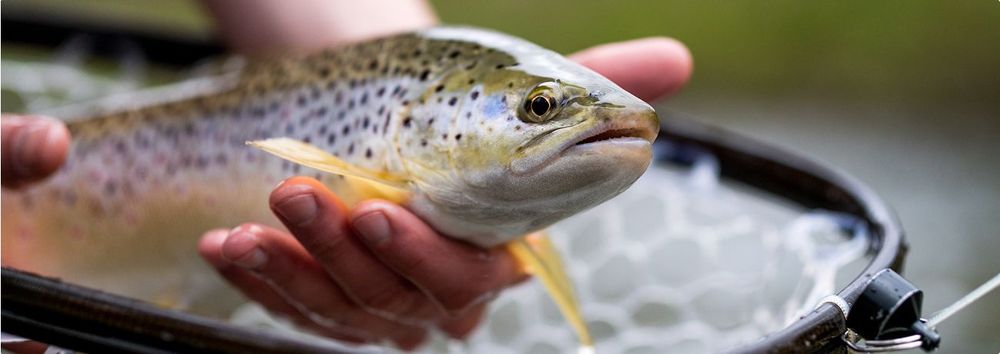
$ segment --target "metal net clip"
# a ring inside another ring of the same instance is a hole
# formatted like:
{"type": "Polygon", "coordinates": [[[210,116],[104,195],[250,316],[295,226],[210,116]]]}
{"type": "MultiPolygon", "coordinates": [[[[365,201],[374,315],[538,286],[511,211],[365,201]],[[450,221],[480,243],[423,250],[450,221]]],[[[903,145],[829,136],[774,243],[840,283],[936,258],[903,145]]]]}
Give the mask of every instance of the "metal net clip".
{"type": "Polygon", "coordinates": [[[847,319],[848,330],[842,337],[843,341],[853,350],[860,352],[885,352],[921,348],[928,352],[936,349],[940,343],[940,335],[921,317],[922,299],[922,291],[917,288],[891,269],[885,269],[872,277],[861,294],[850,309],[847,319]]]}

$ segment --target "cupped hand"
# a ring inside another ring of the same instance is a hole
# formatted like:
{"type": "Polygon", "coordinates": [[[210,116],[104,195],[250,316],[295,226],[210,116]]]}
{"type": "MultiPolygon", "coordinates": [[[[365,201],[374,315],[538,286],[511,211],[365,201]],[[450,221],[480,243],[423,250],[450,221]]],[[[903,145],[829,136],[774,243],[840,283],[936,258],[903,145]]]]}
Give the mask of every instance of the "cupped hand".
{"type": "MultiPolygon", "coordinates": [[[[270,310],[318,333],[353,342],[375,342],[388,340],[405,349],[412,349],[424,341],[428,330],[434,326],[453,338],[464,338],[479,324],[485,310],[485,303],[503,289],[524,279],[524,275],[510,255],[500,249],[480,249],[442,236],[409,211],[389,202],[374,200],[363,203],[352,210],[345,208],[333,194],[317,181],[296,176],[280,184],[271,194],[270,206],[291,233],[251,223],[229,230],[217,230],[206,233],[200,245],[201,253],[223,276],[247,296],[270,310]]],[[[674,39],[650,38],[598,46],[570,56],[575,60],[606,76],[640,98],[654,100],[676,92],[691,75],[691,58],[686,48],[674,39]]]]}
{"type": "Polygon", "coordinates": [[[0,127],[2,127],[2,144],[0,160],[2,167],[2,185],[6,188],[19,188],[40,180],[54,173],[64,162],[68,152],[70,133],[64,124],[54,119],[40,116],[14,115],[3,114],[0,120],[0,127]]]}

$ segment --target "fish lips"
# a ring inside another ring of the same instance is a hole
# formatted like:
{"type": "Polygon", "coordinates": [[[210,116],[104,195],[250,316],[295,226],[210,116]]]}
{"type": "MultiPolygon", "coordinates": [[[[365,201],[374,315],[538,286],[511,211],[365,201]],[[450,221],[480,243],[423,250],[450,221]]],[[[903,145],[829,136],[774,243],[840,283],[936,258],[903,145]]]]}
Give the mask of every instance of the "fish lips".
{"type": "Polygon", "coordinates": [[[589,166],[595,164],[610,164],[641,165],[643,171],[652,159],[652,144],[659,131],[658,117],[651,109],[633,112],[610,119],[596,119],[584,129],[578,129],[588,123],[567,127],[550,132],[546,140],[563,142],[558,144],[543,143],[528,151],[526,156],[512,161],[510,168],[514,175],[530,175],[546,169],[577,163],[589,166]]]}

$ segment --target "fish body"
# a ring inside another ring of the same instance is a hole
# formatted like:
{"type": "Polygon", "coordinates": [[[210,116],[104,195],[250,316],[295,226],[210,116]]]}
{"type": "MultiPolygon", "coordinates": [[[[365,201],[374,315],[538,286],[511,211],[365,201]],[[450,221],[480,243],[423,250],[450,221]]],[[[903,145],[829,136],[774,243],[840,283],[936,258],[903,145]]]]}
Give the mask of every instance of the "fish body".
{"type": "Polygon", "coordinates": [[[3,194],[3,259],[6,264],[156,302],[166,296],[197,312],[213,313],[221,301],[199,302],[199,296],[220,291],[219,281],[196,258],[196,239],[206,229],[253,220],[277,224],[267,209],[266,197],[276,182],[293,175],[311,175],[328,185],[350,205],[371,196],[388,197],[403,204],[445,235],[484,247],[498,246],[607,200],[624,190],[644,172],[651,159],[651,145],[659,126],[651,107],[601,76],[541,47],[503,34],[468,28],[440,27],[370,41],[300,57],[252,62],[235,71],[159,93],[146,103],[139,99],[69,123],[73,141],[65,167],[52,178],[23,192],[3,194]],[[244,143],[281,137],[313,147],[330,160],[349,166],[354,173],[330,174],[276,158],[244,143]]]}

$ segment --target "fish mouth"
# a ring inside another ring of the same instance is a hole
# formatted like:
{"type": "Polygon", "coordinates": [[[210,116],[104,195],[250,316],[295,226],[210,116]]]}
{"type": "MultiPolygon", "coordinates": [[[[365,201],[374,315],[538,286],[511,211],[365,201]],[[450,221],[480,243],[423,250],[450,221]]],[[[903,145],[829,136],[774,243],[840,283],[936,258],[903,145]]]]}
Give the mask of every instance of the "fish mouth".
{"type": "Polygon", "coordinates": [[[567,142],[562,148],[564,154],[573,150],[586,149],[591,149],[607,145],[640,146],[652,144],[658,134],[658,121],[654,113],[652,117],[642,114],[637,114],[625,119],[607,120],[590,128],[585,130],[574,139],[567,142]]]}
{"type": "Polygon", "coordinates": [[[621,128],[612,128],[604,130],[598,130],[595,135],[593,131],[589,136],[584,135],[583,138],[569,146],[567,148],[584,145],[591,144],[630,142],[638,140],[646,141],[651,143],[655,137],[656,133],[644,128],[632,127],[625,127],[621,128]]]}
{"type": "Polygon", "coordinates": [[[615,150],[622,154],[627,150],[643,151],[650,150],[653,142],[659,132],[658,118],[652,108],[647,111],[635,112],[623,116],[619,115],[611,119],[597,119],[588,123],[574,125],[553,130],[533,139],[530,149],[524,158],[514,160],[511,166],[513,174],[520,175],[535,173],[563,157],[585,155],[600,155],[604,152],[610,153],[615,150]],[[545,144],[546,140],[552,143],[553,139],[565,141],[554,145],[545,144]]]}

